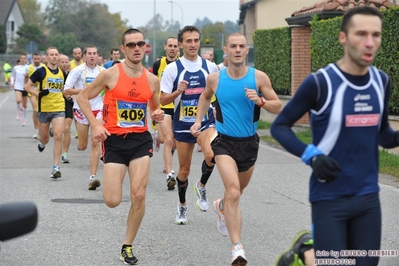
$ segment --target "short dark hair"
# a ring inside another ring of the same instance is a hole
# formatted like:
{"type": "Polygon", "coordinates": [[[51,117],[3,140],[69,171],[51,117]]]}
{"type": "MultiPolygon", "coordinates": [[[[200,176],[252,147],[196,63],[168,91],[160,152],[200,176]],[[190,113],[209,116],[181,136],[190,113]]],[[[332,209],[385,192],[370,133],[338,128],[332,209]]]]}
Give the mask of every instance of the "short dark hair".
{"type": "Polygon", "coordinates": [[[111,56],[112,55],[114,51],[119,51],[119,49],[117,48],[112,48],[110,52],[111,56]]]}
{"type": "Polygon", "coordinates": [[[186,26],[179,31],[177,36],[178,42],[182,42],[183,40],[183,34],[186,32],[194,32],[192,31],[198,32],[199,36],[200,39],[201,37],[201,33],[200,29],[194,26],[186,26]]]}
{"type": "Polygon", "coordinates": [[[92,45],[88,45],[88,47],[87,45],[85,49],[84,49],[82,54],[85,55],[87,54],[87,49],[90,48],[95,48],[97,51],[98,49],[96,46],[92,45]]]}
{"type": "Polygon", "coordinates": [[[115,60],[113,61],[111,66],[115,66],[113,65],[118,64],[122,62],[118,60],[115,60]]]}
{"type": "Polygon", "coordinates": [[[135,28],[131,28],[127,30],[123,33],[122,38],[122,46],[125,42],[125,36],[130,34],[141,33],[141,34],[143,33],[139,30],[135,28]]]}
{"type": "Polygon", "coordinates": [[[165,46],[166,45],[169,39],[178,39],[175,37],[171,36],[167,38],[165,42],[165,46]]]}
{"type": "Polygon", "coordinates": [[[369,6],[358,6],[348,10],[344,15],[342,19],[340,30],[345,33],[349,32],[348,31],[349,24],[353,16],[358,14],[363,15],[377,16],[378,17],[382,20],[382,16],[380,12],[377,8],[369,6]]]}

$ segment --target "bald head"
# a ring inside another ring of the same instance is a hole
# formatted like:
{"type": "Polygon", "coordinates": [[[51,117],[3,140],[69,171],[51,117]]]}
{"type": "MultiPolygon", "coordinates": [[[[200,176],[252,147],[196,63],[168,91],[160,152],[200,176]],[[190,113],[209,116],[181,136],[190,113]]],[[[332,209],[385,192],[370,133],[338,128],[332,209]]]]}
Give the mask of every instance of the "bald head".
{"type": "Polygon", "coordinates": [[[68,72],[69,72],[70,66],[70,61],[68,57],[69,56],[63,55],[65,54],[60,54],[58,58],[58,65],[63,71],[68,72]]]}
{"type": "Polygon", "coordinates": [[[201,56],[203,59],[210,60],[211,58],[210,54],[206,52],[201,55],[201,56]]]}

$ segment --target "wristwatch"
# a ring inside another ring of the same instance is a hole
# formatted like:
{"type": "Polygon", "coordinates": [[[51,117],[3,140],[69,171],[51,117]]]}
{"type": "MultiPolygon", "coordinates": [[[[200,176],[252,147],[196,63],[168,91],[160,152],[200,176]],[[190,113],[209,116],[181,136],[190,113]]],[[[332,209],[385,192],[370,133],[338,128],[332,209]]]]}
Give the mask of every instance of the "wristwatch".
{"type": "Polygon", "coordinates": [[[264,97],[260,97],[261,101],[261,102],[262,103],[257,106],[261,107],[266,103],[266,99],[264,97]]]}

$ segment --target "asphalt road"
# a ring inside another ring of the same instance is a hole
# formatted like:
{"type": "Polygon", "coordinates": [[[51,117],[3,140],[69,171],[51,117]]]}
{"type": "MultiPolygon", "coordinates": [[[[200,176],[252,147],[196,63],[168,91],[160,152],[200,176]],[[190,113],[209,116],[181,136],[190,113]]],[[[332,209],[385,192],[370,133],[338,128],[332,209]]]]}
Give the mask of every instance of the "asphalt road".
{"type": "MultiPolygon", "coordinates": [[[[130,205],[128,192],[129,180],[125,178],[122,203],[112,210],[103,203],[101,187],[95,191],[87,191],[87,185],[89,174],[89,150],[81,152],[76,149],[76,139],[72,140],[69,156],[70,164],[61,165],[62,178],[55,181],[50,178],[52,163],[52,141],[47,146],[43,153],[38,153],[36,140],[32,139],[33,127],[30,118],[24,128],[15,118],[16,114],[15,98],[12,91],[0,93],[0,202],[21,201],[32,201],[37,205],[39,213],[39,222],[35,231],[27,235],[1,243],[0,266],[27,265],[51,266],[56,265],[86,266],[93,265],[124,265],[119,259],[119,253],[125,234],[127,213],[130,205]]],[[[298,159],[283,151],[270,146],[262,141],[253,177],[240,202],[243,218],[242,240],[250,266],[272,265],[279,253],[287,247],[296,233],[311,226],[308,188],[309,168],[298,159]]],[[[135,254],[142,265],[158,266],[165,265],[229,265],[231,256],[229,239],[219,235],[216,228],[217,217],[211,208],[208,212],[200,212],[195,206],[196,197],[191,187],[199,177],[203,154],[194,152],[192,168],[187,196],[189,225],[175,225],[174,220],[178,198],[177,191],[168,191],[166,187],[165,176],[162,172],[162,154],[160,150],[151,160],[151,172],[147,192],[147,209],[139,233],[135,241],[135,254]]],[[[381,197],[383,212],[383,227],[382,250],[399,250],[398,210],[399,190],[393,186],[383,184],[381,188],[381,197]]],[[[223,185],[216,169],[208,182],[208,193],[210,201],[223,195],[223,185]]],[[[379,266],[399,266],[399,257],[381,258],[379,266]]],[[[102,180],[102,167],[100,162],[98,177],[102,180]]],[[[174,169],[178,169],[176,155],[174,161],[174,169]]],[[[29,105],[28,118],[33,113],[29,105]]]]}

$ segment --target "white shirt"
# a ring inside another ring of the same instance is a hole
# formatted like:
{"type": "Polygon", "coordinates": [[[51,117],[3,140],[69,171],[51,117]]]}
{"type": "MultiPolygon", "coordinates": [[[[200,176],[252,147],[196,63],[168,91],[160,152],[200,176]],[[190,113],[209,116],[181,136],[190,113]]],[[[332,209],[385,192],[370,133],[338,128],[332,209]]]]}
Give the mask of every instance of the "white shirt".
{"type": "Polygon", "coordinates": [[[223,62],[217,65],[219,69],[220,70],[221,70],[227,67],[228,66],[225,66],[223,62]]]}
{"type": "Polygon", "coordinates": [[[10,80],[12,85],[14,85],[14,88],[15,90],[24,91],[25,78],[27,77],[28,65],[18,65],[13,68],[10,80]]]}
{"type": "MultiPolygon", "coordinates": [[[[73,68],[68,75],[64,86],[64,90],[73,89],[79,89],[81,90],[89,85],[99,73],[106,68],[97,65],[93,68],[91,68],[85,63],[73,68]]],[[[96,97],[90,100],[91,110],[101,110],[103,107],[103,103],[102,98],[99,94],[96,97]]],[[[80,109],[77,102],[75,100],[73,108],[80,109]]]]}

